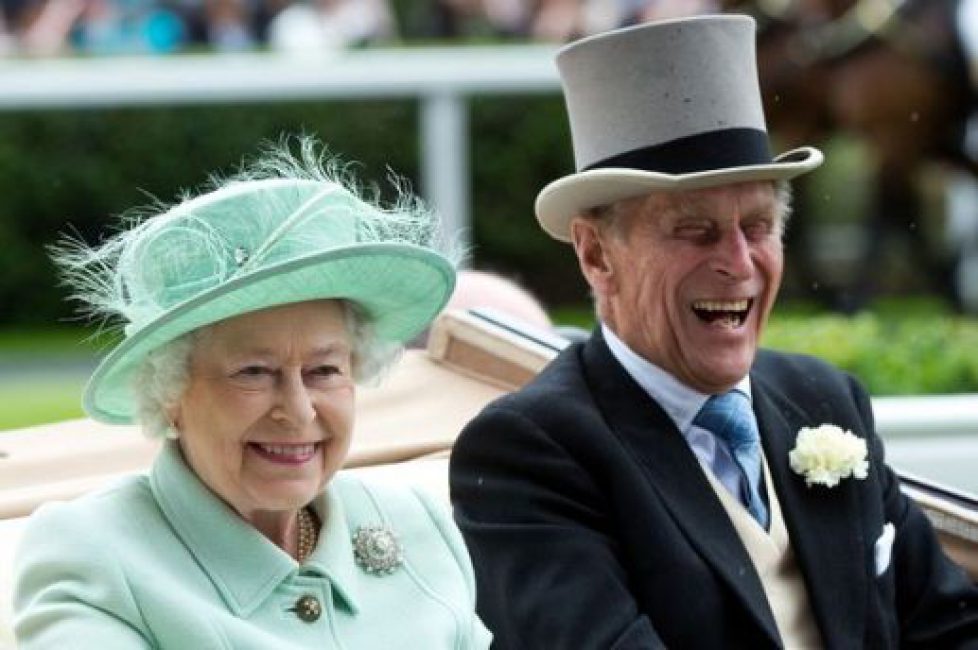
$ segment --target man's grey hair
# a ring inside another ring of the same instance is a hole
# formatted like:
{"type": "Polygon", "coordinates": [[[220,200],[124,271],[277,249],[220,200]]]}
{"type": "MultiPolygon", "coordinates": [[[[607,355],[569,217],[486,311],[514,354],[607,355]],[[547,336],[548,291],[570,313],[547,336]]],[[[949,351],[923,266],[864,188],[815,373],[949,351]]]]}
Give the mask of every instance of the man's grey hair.
{"type": "MultiPolygon", "coordinates": [[[[144,434],[150,437],[177,437],[169,412],[179,401],[189,386],[192,371],[191,363],[195,347],[209,327],[204,327],[181,336],[161,346],[148,354],[134,374],[132,388],[136,406],[136,417],[142,426],[144,434]]],[[[356,303],[346,300],[337,300],[342,304],[345,326],[351,343],[353,380],[359,384],[368,383],[381,377],[400,356],[404,346],[380,338],[376,334],[368,314],[356,303]]]]}

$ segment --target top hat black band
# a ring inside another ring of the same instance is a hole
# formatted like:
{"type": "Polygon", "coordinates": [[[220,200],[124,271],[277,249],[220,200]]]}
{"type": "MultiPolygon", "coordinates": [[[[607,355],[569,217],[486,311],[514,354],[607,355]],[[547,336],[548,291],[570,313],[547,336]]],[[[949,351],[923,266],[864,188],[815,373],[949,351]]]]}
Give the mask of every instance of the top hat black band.
{"type": "Polygon", "coordinates": [[[624,168],[671,174],[681,174],[754,165],[770,164],[772,160],[767,133],[762,130],[747,128],[731,128],[682,137],[661,144],[640,148],[610,157],[587,166],[582,171],[605,168],[624,168]]]}

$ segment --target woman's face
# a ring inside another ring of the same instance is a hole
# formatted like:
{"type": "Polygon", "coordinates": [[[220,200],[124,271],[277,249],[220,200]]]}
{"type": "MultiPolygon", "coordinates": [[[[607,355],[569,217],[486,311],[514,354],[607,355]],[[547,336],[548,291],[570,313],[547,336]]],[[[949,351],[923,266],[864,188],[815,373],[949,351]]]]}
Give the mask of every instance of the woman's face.
{"type": "Polygon", "coordinates": [[[200,333],[191,356],[189,386],[171,413],[185,460],[206,485],[249,521],[266,512],[293,510],[309,503],[341,466],[350,448],[355,393],[351,365],[351,343],[340,301],[319,300],[272,308],[221,321],[200,333]]]}

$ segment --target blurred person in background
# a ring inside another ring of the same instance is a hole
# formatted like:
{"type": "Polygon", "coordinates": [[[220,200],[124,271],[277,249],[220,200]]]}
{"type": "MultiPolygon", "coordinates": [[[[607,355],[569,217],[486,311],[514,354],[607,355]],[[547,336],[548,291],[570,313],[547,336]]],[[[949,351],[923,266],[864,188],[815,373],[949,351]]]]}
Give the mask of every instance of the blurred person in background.
{"type": "Polygon", "coordinates": [[[514,280],[493,272],[467,269],[459,272],[456,287],[445,309],[486,309],[501,312],[535,328],[548,329],[554,325],[540,301],[526,289],[514,280]]]}
{"type": "Polygon", "coordinates": [[[72,34],[85,13],[87,0],[26,0],[19,21],[19,48],[22,53],[34,56],[49,56],[73,52],[72,34]]]}
{"type": "Polygon", "coordinates": [[[554,42],[565,42],[587,34],[585,21],[586,11],[586,3],[581,0],[537,0],[537,6],[531,22],[529,34],[532,39],[541,41],[554,42]]]}
{"type": "Polygon", "coordinates": [[[34,0],[29,10],[32,16],[24,27],[21,44],[28,54],[50,55],[75,53],[90,54],[161,54],[173,52],[183,47],[187,40],[187,29],[179,13],[166,3],[153,0],[34,0]]]}
{"type": "Polygon", "coordinates": [[[594,34],[617,28],[651,21],[720,12],[720,3],[716,0],[583,0],[578,21],[582,35],[594,34]]]}
{"type": "MultiPolygon", "coordinates": [[[[514,280],[498,273],[469,269],[463,269],[458,272],[456,285],[451,297],[446,305],[444,310],[481,310],[502,315],[530,328],[550,332],[553,328],[553,324],[542,303],[531,293],[514,280]]],[[[427,346],[429,333],[427,329],[408,344],[414,348],[423,348],[427,346]]]]}
{"type": "Polygon", "coordinates": [[[227,181],[214,181],[213,189],[169,207],[155,205],[97,248],[69,241],[54,254],[75,294],[94,314],[123,321],[124,340],[104,358],[87,385],[83,401],[89,416],[104,422],[139,422],[147,434],[166,438],[150,471],[70,502],[45,504],[30,517],[15,559],[14,628],[20,650],[80,648],[228,648],[257,650],[316,647],[486,649],[491,637],[474,613],[474,581],[467,551],[445,505],[410,486],[365,480],[341,471],[353,437],[356,384],[377,377],[397,356],[403,343],[425,328],[446,302],[455,283],[455,253],[440,241],[437,219],[408,194],[387,209],[365,199],[340,165],[319,154],[313,141],[303,139],[299,155],[275,147],[227,181]]]}
{"type": "Polygon", "coordinates": [[[452,39],[478,37],[510,38],[515,37],[525,37],[532,12],[532,0],[434,0],[426,12],[429,18],[429,36],[452,39]]]}
{"type": "Polygon", "coordinates": [[[379,43],[393,39],[397,32],[392,12],[387,0],[309,0],[288,3],[275,15],[271,18],[268,29],[268,44],[272,50],[296,52],[334,51],[362,45],[379,43]]]}
{"type": "Polygon", "coordinates": [[[259,8],[258,3],[252,0],[202,0],[198,11],[200,15],[197,28],[199,40],[215,50],[220,52],[249,50],[256,47],[260,38],[257,24],[259,8]]]}

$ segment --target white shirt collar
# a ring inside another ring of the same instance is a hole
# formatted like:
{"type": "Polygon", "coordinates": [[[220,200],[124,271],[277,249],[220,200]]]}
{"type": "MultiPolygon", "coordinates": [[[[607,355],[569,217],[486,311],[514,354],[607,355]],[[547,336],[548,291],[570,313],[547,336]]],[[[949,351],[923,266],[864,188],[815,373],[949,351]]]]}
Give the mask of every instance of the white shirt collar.
{"type": "MultiPolygon", "coordinates": [[[[687,386],[666,371],[640,356],[631,349],[605,324],[601,323],[602,333],[612,354],[646,393],[659,404],[685,436],[688,432],[696,415],[710,396],[687,386]]],[[[735,389],[740,390],[751,399],[751,390],[749,376],[745,376],[736,384],[735,389]]]]}

